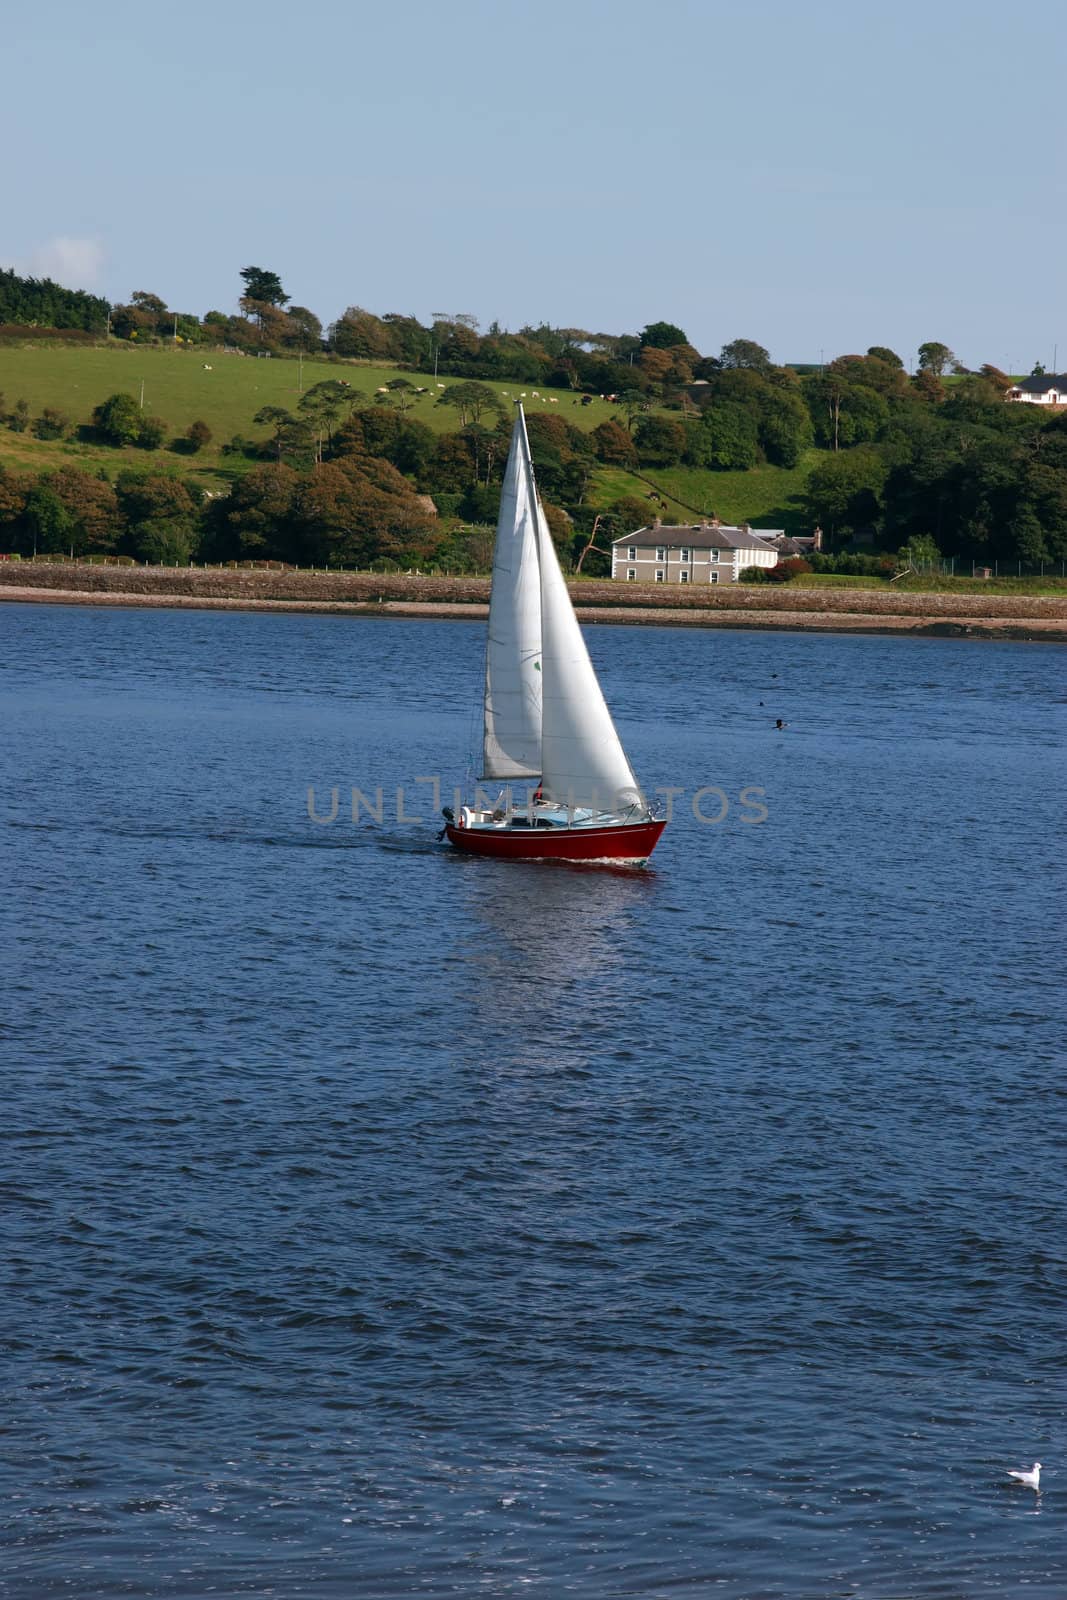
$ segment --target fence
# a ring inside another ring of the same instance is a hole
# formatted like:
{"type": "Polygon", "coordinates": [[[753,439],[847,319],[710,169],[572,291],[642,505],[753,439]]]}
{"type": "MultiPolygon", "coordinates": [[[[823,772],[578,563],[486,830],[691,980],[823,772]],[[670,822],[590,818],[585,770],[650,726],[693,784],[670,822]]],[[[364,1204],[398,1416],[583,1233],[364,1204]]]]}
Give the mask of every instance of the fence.
{"type": "Polygon", "coordinates": [[[1067,577],[1067,561],[1062,559],[1039,562],[1028,562],[1020,560],[1007,560],[952,557],[912,563],[912,570],[923,576],[986,578],[1067,577]]]}

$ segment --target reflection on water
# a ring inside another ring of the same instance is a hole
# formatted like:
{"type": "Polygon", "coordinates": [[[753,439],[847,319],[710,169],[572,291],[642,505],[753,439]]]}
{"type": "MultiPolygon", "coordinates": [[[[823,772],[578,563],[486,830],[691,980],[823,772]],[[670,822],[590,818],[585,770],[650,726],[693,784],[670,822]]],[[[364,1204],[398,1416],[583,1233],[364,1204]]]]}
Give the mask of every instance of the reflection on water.
{"type": "Polygon", "coordinates": [[[480,931],[461,942],[468,961],[466,971],[473,1026],[499,1037],[520,1032],[535,1048],[544,1043],[546,1026],[555,1038],[554,1068],[583,1063],[589,1049],[578,1042],[564,1044],[558,1027],[562,1016],[588,1025],[601,1022],[625,1002],[625,969],[640,953],[644,923],[659,895],[659,881],[652,870],[471,861],[455,874],[466,917],[480,931]]]}

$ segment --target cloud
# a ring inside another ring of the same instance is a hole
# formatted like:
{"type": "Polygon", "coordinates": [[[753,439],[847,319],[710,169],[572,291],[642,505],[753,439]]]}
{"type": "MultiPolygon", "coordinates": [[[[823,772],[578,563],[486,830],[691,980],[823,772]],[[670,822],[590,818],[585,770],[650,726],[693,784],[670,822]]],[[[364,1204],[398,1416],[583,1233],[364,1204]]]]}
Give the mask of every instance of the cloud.
{"type": "Polygon", "coordinates": [[[105,262],[105,252],[99,239],[87,238],[57,237],[35,250],[29,258],[28,267],[33,276],[51,278],[66,288],[93,289],[97,284],[105,262]]]}

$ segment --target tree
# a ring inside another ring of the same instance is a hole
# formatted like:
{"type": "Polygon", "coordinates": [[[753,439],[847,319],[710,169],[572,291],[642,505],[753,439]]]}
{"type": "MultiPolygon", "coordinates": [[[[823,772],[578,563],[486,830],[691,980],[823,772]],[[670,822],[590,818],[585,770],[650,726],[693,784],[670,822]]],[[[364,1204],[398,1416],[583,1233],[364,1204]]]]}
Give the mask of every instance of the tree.
{"type": "Polygon", "coordinates": [[[30,489],[25,501],[24,518],[36,549],[48,553],[59,553],[68,548],[73,527],[73,519],[55,492],[42,482],[30,489]]]}
{"type": "Polygon", "coordinates": [[[301,478],[291,467],[280,463],[254,467],[234,484],[229,495],[212,500],[208,515],[208,550],[212,559],[256,558],[291,560],[299,555],[293,509],[301,478]]]}
{"type": "Polygon", "coordinates": [[[340,319],[331,325],[329,332],[329,344],[332,351],[340,356],[376,360],[392,360],[398,356],[395,332],[379,318],[359,307],[349,307],[340,319]]]}
{"type": "Polygon", "coordinates": [[[287,314],[296,338],[302,348],[308,349],[320,345],[322,338],[322,324],[315,314],[304,307],[290,305],[287,314]]]}
{"type": "Polygon", "coordinates": [[[881,508],[881,494],[887,474],[887,465],[874,449],[858,448],[825,459],[812,470],[806,488],[805,507],[810,523],[822,525],[832,537],[846,535],[878,522],[881,508]]]}
{"type": "Polygon", "coordinates": [[[502,415],[502,408],[496,392],[487,385],[472,380],[452,385],[440,394],[437,404],[455,407],[460,413],[461,425],[479,422],[483,414],[489,413],[498,416],[502,415]]]}
{"type": "Polygon", "coordinates": [[[279,276],[275,273],[256,267],[247,267],[241,271],[240,276],[246,285],[243,298],[256,303],[281,308],[289,302],[290,298],[284,291],[279,276]]]}
{"type": "Polygon", "coordinates": [[[941,553],[933,537],[928,534],[914,535],[897,552],[899,560],[907,567],[917,568],[923,564],[929,564],[940,560],[941,553]]]}
{"type": "Polygon", "coordinates": [[[11,431],[18,433],[25,433],[30,425],[30,405],[23,397],[16,401],[14,409],[7,417],[7,424],[11,431]]]}
{"type": "Polygon", "coordinates": [[[638,458],[642,465],[657,467],[668,467],[676,464],[680,461],[686,442],[685,430],[682,425],[661,416],[647,415],[639,422],[634,437],[638,458]]]}
{"type": "Polygon", "coordinates": [[[930,372],[935,378],[940,378],[947,367],[955,361],[955,357],[950,348],[941,342],[932,341],[920,345],[918,352],[920,370],[930,372]]]}
{"type": "Polygon", "coordinates": [[[901,365],[895,365],[869,353],[865,356],[846,355],[835,358],[830,364],[828,371],[839,375],[851,384],[869,388],[888,396],[906,393],[908,380],[901,365]]]}
{"type": "Polygon", "coordinates": [[[874,346],[868,348],[867,355],[883,362],[887,365],[903,370],[904,362],[897,354],[888,347],[874,346]]]}
{"type": "Polygon", "coordinates": [[[598,460],[605,464],[629,466],[637,465],[637,454],[633,440],[627,430],[613,420],[606,420],[593,429],[590,438],[598,460]]]}
{"type": "Polygon", "coordinates": [[[914,375],[911,381],[913,392],[923,400],[932,404],[939,404],[945,399],[945,390],[939,374],[930,367],[920,367],[919,371],[914,375]]]}
{"type": "Polygon", "coordinates": [[[723,346],[719,357],[722,368],[751,368],[760,372],[769,371],[772,365],[769,353],[766,349],[754,341],[743,339],[737,339],[723,346]]]}
{"type": "Polygon", "coordinates": [[[638,363],[638,368],[650,387],[663,385],[673,367],[673,359],[668,350],[652,346],[642,348],[638,363]]]}
{"type": "Polygon", "coordinates": [[[361,393],[340,380],[323,380],[305,392],[298,404],[298,409],[317,432],[317,460],[321,463],[323,459],[323,439],[332,447],[333,437],[341,418],[351,411],[354,405],[363,398],[361,393]]]}
{"type": "Polygon", "coordinates": [[[824,373],[814,373],[803,379],[803,393],[808,406],[816,444],[823,448],[837,450],[876,439],[885,427],[889,417],[888,402],[879,392],[864,385],[849,383],[841,373],[830,369],[824,373]]]}
{"type": "Polygon", "coordinates": [[[17,477],[0,465],[0,528],[16,525],[22,520],[29,485],[26,481],[17,477]]]}
{"type": "Polygon", "coordinates": [[[1013,381],[1010,376],[994,365],[985,362],[979,370],[979,376],[991,384],[1002,394],[1013,386],[1013,381]]]}
{"type": "Polygon", "coordinates": [[[114,485],[103,474],[94,475],[72,465],[65,466],[48,478],[48,486],[62,503],[72,520],[71,540],[77,553],[114,551],[124,529],[114,485]]]}
{"type": "Polygon", "coordinates": [[[133,552],[139,559],[155,563],[174,566],[186,566],[197,544],[197,530],[192,518],[179,519],[148,519],[137,526],[131,537],[133,552]]]}
{"type": "Polygon", "coordinates": [[[272,427],[274,431],[273,443],[279,464],[285,454],[307,455],[309,460],[314,441],[312,429],[308,422],[296,418],[286,409],[276,406],[267,406],[260,409],[253,417],[255,425],[272,427]]]}
{"type": "Polygon", "coordinates": [[[649,397],[640,390],[631,388],[623,391],[617,397],[617,404],[624,417],[628,431],[632,432],[635,420],[640,415],[648,411],[649,407],[649,397]]]}
{"type": "Polygon", "coordinates": [[[689,341],[684,331],[677,326],[664,321],[660,321],[648,325],[643,329],[639,337],[641,346],[667,350],[675,346],[688,345],[689,341]]]}
{"type": "Polygon", "coordinates": [[[758,439],[756,418],[752,412],[737,402],[725,401],[713,404],[704,412],[703,425],[711,436],[707,465],[715,470],[746,470],[756,465],[758,460],[758,439]]]}
{"type": "Polygon", "coordinates": [[[121,446],[134,442],[138,435],[141,422],[141,413],[137,401],[132,394],[118,391],[94,409],[92,415],[92,424],[107,443],[117,446],[121,446]]]}

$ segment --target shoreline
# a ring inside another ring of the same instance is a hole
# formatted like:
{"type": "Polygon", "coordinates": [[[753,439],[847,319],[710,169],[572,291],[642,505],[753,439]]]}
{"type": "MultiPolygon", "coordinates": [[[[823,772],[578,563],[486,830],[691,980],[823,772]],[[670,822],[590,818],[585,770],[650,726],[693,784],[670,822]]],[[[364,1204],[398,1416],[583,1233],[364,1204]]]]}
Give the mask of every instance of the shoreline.
{"type": "MultiPolygon", "coordinates": [[[[910,613],[836,608],[830,609],[718,605],[703,607],[592,605],[575,600],[579,621],[593,625],[664,626],[795,632],[839,632],[930,637],[954,637],[1008,641],[1067,643],[1067,614],[1051,616],[967,615],[953,609],[949,615],[930,615],[934,608],[910,613]]],[[[420,620],[484,620],[489,613],[486,601],[391,599],[286,599],[281,597],[144,592],[20,584],[0,580],[0,602],[132,608],[339,615],[420,620]]]]}

